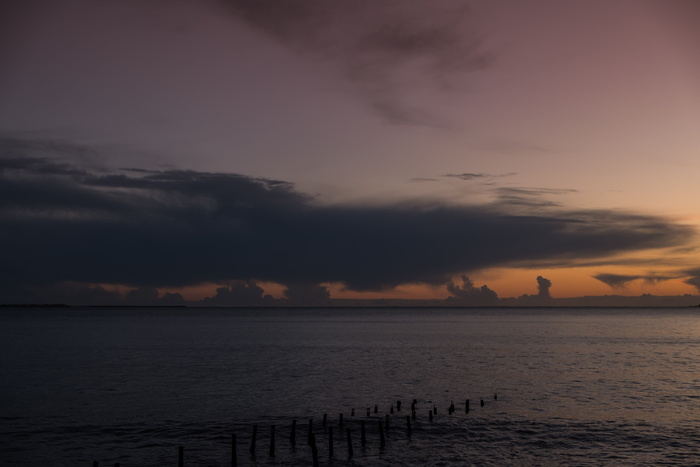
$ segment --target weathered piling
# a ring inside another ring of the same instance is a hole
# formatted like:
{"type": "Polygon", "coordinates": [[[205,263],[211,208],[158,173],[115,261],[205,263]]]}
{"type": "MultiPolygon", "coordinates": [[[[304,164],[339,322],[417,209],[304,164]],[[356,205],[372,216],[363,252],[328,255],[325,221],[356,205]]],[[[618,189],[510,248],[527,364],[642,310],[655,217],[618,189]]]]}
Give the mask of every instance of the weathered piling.
{"type": "Polygon", "coordinates": [[[498,396],[497,397],[497,393],[494,393],[494,400],[497,400],[498,396]]]}
{"type": "Polygon", "coordinates": [[[329,453],[329,457],[333,457],[333,427],[329,425],[328,430],[328,439],[329,453]]]}
{"type": "Polygon", "coordinates": [[[365,422],[363,419],[361,422],[361,446],[363,446],[363,448],[366,444],[366,437],[365,422]]]}
{"type": "Polygon", "coordinates": [[[436,415],[437,413],[437,409],[435,403],[433,406],[433,414],[436,415]]]}
{"type": "Polygon", "coordinates": [[[432,422],[433,420],[433,414],[432,410],[429,410],[429,421],[432,422]]]}
{"type": "Polygon", "coordinates": [[[93,461],[93,467],[98,467],[99,464],[98,461],[93,461]]]}
{"type": "Polygon", "coordinates": [[[274,456],[275,454],[275,428],[276,428],[273,424],[271,427],[270,438],[269,456],[274,456]]]}
{"type": "Polygon", "coordinates": [[[349,459],[353,457],[353,451],[351,435],[350,428],[346,429],[347,438],[348,452],[348,457],[349,459]]]}
{"type": "Polygon", "coordinates": [[[406,417],[407,429],[407,434],[410,438],[411,434],[411,417],[407,415],[406,417]]]}
{"type": "Polygon", "coordinates": [[[416,411],[414,410],[412,410],[411,418],[415,421],[416,419],[416,411]]]}
{"type": "Polygon", "coordinates": [[[374,409],[374,413],[377,414],[378,412],[378,404],[375,404],[374,409]]]}
{"type": "Polygon", "coordinates": [[[231,441],[231,467],[237,467],[237,447],[236,434],[232,434],[231,441]]]}
{"type": "Polygon", "coordinates": [[[309,419],[308,427],[307,440],[307,444],[310,445],[311,445],[312,438],[313,434],[312,429],[313,431],[313,419],[309,419]]]}
{"type": "Polygon", "coordinates": [[[382,423],[380,419],[378,422],[379,433],[380,437],[380,449],[384,449],[385,445],[385,438],[382,423]]]}
{"type": "Polygon", "coordinates": [[[290,436],[290,444],[293,446],[295,446],[296,442],[296,419],[292,419],[292,424],[290,436]]]}
{"type": "Polygon", "coordinates": [[[318,452],[314,434],[312,433],[311,432],[310,440],[309,445],[310,443],[311,451],[312,451],[313,467],[319,467],[318,454],[318,452]]]}
{"type": "Polygon", "coordinates": [[[466,399],[465,404],[465,413],[469,413],[470,409],[470,400],[468,399],[466,399]]]}
{"type": "Polygon", "coordinates": [[[353,407],[351,410],[351,415],[353,418],[355,414],[355,410],[353,407]]]}
{"type": "Polygon", "coordinates": [[[339,426],[343,427],[343,415],[341,412],[339,415],[339,426]]]}
{"type": "Polygon", "coordinates": [[[395,405],[391,404],[390,409],[390,414],[393,414],[394,412],[394,406],[395,405]]]}
{"type": "Polygon", "coordinates": [[[322,425],[325,427],[327,424],[327,414],[324,413],[323,416],[322,425]]]}
{"type": "Polygon", "coordinates": [[[397,411],[401,411],[401,401],[399,400],[397,400],[396,405],[397,411]]]}
{"type": "Polygon", "coordinates": [[[253,428],[253,429],[250,447],[250,454],[255,455],[256,446],[256,442],[258,425],[254,423],[253,428]]]}
{"type": "MultiPolygon", "coordinates": [[[[179,446],[178,449],[178,467],[184,467],[184,448],[183,446],[179,446]]],[[[96,462],[95,465],[94,467],[96,467],[96,462]]]]}
{"type": "Polygon", "coordinates": [[[485,404],[483,399],[481,399],[480,402],[480,406],[483,407],[484,407],[485,404]]]}
{"type": "Polygon", "coordinates": [[[367,417],[370,417],[370,410],[369,406],[366,410],[366,413],[367,417]]]}
{"type": "Polygon", "coordinates": [[[390,418],[388,414],[386,414],[385,417],[385,427],[387,434],[389,431],[389,422],[390,418]]]}

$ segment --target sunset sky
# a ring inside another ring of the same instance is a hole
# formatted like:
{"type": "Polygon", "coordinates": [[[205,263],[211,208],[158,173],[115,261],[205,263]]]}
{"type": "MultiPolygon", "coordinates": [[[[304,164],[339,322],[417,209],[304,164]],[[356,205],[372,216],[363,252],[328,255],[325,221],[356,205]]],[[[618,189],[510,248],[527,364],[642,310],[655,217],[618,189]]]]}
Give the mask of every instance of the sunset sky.
{"type": "Polygon", "coordinates": [[[551,280],[551,296],[697,294],[700,287],[700,181],[700,2],[693,0],[443,0],[6,0],[0,2],[0,239],[3,250],[0,303],[95,300],[115,291],[128,298],[181,295],[190,301],[227,293],[270,294],[277,298],[352,297],[446,298],[450,281],[462,285],[462,275],[506,298],[537,293],[537,275],[551,280]]]}

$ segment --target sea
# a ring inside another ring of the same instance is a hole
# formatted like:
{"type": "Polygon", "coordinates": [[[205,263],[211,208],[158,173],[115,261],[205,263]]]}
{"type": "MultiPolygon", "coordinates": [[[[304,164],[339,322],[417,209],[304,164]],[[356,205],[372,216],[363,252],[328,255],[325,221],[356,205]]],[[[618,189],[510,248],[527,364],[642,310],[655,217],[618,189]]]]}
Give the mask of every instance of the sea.
{"type": "Polygon", "coordinates": [[[88,308],[0,308],[0,465],[7,466],[271,466],[700,466],[700,310],[694,308],[88,308]]]}

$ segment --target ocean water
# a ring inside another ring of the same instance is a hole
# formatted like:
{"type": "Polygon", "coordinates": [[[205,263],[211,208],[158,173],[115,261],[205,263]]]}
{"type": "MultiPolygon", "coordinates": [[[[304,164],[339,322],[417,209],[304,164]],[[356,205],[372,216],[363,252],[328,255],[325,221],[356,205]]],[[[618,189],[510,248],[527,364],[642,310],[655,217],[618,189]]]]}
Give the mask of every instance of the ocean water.
{"type": "Polygon", "coordinates": [[[309,419],[315,436],[320,466],[421,466],[700,465],[700,312],[696,309],[467,309],[445,308],[423,309],[243,309],[141,308],[0,309],[0,466],[91,466],[94,460],[101,466],[177,466],[179,446],[183,446],[186,466],[231,466],[231,438],[235,434],[238,466],[312,465],[312,451],[307,442],[309,419]],[[389,425],[381,448],[378,423],[389,415],[389,425]],[[406,419],[415,398],[416,410],[409,437],[406,419]],[[255,454],[250,451],[253,426],[258,425],[255,454]],[[329,454],[328,427],[333,429],[333,456],[329,454]],[[296,420],[296,444],[290,444],[292,421],[296,420]],[[353,457],[348,456],[347,429],[351,434],[353,457]],[[275,452],[270,454],[272,426],[275,431],[275,452]],[[362,421],[366,430],[366,445],[361,447],[362,421]],[[456,412],[447,413],[452,402],[456,412]]]}

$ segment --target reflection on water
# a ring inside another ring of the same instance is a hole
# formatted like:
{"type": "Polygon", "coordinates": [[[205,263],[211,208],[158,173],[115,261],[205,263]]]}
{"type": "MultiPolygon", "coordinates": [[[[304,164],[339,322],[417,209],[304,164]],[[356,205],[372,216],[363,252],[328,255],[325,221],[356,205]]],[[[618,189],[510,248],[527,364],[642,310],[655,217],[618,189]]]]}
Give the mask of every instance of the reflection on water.
{"type": "MultiPolygon", "coordinates": [[[[465,461],[483,465],[552,465],[651,464],[656,459],[683,465],[698,452],[700,435],[699,318],[692,309],[285,309],[263,310],[166,309],[111,309],[27,310],[0,311],[0,399],[1,456],[10,465],[40,464],[75,465],[97,459],[129,465],[176,465],[177,445],[186,444],[188,458],[197,465],[226,465],[231,432],[238,433],[242,453],[247,451],[252,423],[261,425],[261,446],[265,446],[271,424],[288,431],[294,418],[299,422],[299,436],[309,417],[314,419],[321,452],[328,446],[319,420],[329,413],[329,425],[337,426],[339,412],[355,432],[360,419],[368,420],[368,436],[396,400],[419,401],[411,439],[406,437],[403,414],[394,413],[386,450],[380,451],[375,443],[355,453],[353,465],[464,465],[465,461]],[[439,411],[432,425],[426,416],[433,403],[439,411]],[[380,406],[379,414],[366,418],[366,407],[380,406]],[[461,410],[467,397],[472,401],[470,414],[461,410]],[[451,401],[459,408],[453,416],[446,415],[451,401]]],[[[308,446],[298,446],[293,452],[282,434],[274,459],[259,454],[254,461],[241,455],[241,465],[309,465],[308,446]]],[[[338,429],[337,465],[346,462],[345,444],[338,429]]]]}

